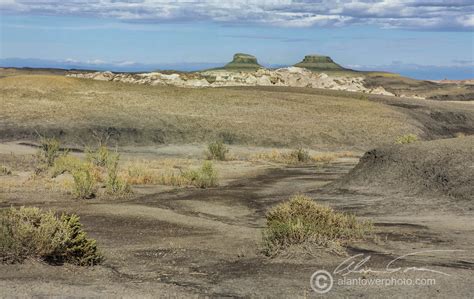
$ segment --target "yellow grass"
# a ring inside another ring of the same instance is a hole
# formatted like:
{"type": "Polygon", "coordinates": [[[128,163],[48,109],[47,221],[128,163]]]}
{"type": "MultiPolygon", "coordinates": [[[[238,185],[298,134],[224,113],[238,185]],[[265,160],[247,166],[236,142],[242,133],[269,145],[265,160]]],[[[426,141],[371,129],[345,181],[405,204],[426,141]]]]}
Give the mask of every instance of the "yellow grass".
{"type": "Polygon", "coordinates": [[[23,128],[44,130],[62,128],[66,139],[90,141],[90,130],[100,127],[112,127],[118,130],[126,129],[120,138],[130,138],[139,143],[152,143],[156,142],[175,143],[206,142],[214,140],[223,133],[234,135],[238,143],[251,145],[296,147],[300,145],[311,147],[339,148],[343,146],[371,147],[384,142],[391,143],[396,137],[408,131],[418,134],[422,132],[406,115],[389,106],[369,101],[355,101],[358,95],[342,95],[336,92],[311,90],[311,93],[300,93],[291,88],[272,90],[226,88],[202,89],[187,89],[172,87],[138,85],[51,76],[36,75],[0,78],[0,93],[2,97],[2,107],[0,117],[4,123],[23,128]]]}
{"type": "MultiPolygon", "coordinates": [[[[290,151],[284,151],[275,149],[269,152],[263,152],[252,155],[250,158],[251,161],[266,161],[278,163],[289,164],[296,164],[300,162],[295,160],[290,151]]],[[[353,153],[348,151],[343,152],[337,152],[321,153],[310,155],[308,163],[328,163],[335,160],[339,158],[354,157],[358,156],[353,153]]]]}

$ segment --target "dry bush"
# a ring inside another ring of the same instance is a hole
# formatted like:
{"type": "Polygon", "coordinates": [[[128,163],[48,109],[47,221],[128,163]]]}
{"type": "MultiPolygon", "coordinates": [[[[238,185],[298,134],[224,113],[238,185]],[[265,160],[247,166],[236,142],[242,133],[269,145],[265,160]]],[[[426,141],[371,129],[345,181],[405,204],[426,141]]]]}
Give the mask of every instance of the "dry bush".
{"type": "Polygon", "coordinates": [[[74,196],[80,199],[87,199],[94,198],[96,193],[96,180],[93,171],[93,165],[87,162],[83,162],[83,164],[71,170],[71,172],[74,181],[73,188],[72,192],[74,196]]]}
{"type": "Polygon", "coordinates": [[[211,161],[205,161],[201,167],[202,168],[192,170],[188,170],[183,173],[183,177],[189,181],[193,185],[200,188],[205,188],[217,186],[218,182],[218,175],[211,161]]]}
{"type": "Polygon", "coordinates": [[[67,152],[61,152],[60,146],[60,142],[55,138],[49,138],[41,137],[40,141],[40,145],[38,151],[36,155],[36,173],[40,173],[46,170],[50,167],[53,166],[56,159],[63,155],[67,155],[67,152]]]}
{"type": "Polygon", "coordinates": [[[67,172],[71,173],[73,169],[80,168],[84,162],[79,159],[79,158],[68,155],[62,155],[55,160],[54,163],[50,169],[50,174],[52,178],[57,177],[57,176],[67,172]]]}
{"type": "Polygon", "coordinates": [[[85,162],[76,157],[68,156],[62,156],[55,160],[53,167],[51,167],[50,172],[52,177],[55,177],[66,172],[71,174],[73,178],[73,181],[71,193],[77,198],[82,199],[89,199],[95,197],[97,189],[96,183],[101,180],[100,170],[90,162],[85,162]]]}
{"type": "Polygon", "coordinates": [[[87,148],[86,151],[86,159],[95,165],[99,167],[106,167],[109,159],[110,153],[107,147],[102,145],[95,150],[90,149],[92,148],[87,148]]]}
{"type": "Polygon", "coordinates": [[[106,189],[109,194],[124,195],[132,192],[131,187],[123,177],[119,176],[118,167],[120,156],[118,153],[109,153],[107,162],[106,166],[107,174],[106,185],[106,189]]]}
{"type": "Polygon", "coordinates": [[[267,255],[272,256],[285,249],[293,245],[308,244],[328,248],[337,248],[341,246],[346,242],[352,240],[363,239],[371,233],[373,226],[371,222],[357,220],[355,216],[343,213],[336,212],[330,207],[318,204],[308,197],[301,195],[296,195],[286,202],[279,204],[268,212],[266,216],[266,226],[263,233],[264,253],[267,255]]]}
{"type": "Polygon", "coordinates": [[[192,183],[183,173],[179,173],[169,172],[168,173],[164,173],[159,176],[158,179],[157,183],[162,185],[173,186],[184,186],[192,184],[192,183]]]}
{"type": "Polygon", "coordinates": [[[222,161],[226,160],[226,155],[228,154],[229,150],[227,146],[221,141],[217,141],[209,144],[206,152],[206,156],[208,160],[218,160],[222,161]]]}
{"type": "Polygon", "coordinates": [[[8,167],[4,165],[1,165],[0,168],[0,176],[5,175],[3,176],[10,175],[12,174],[12,170],[8,167]]]}
{"type": "Polygon", "coordinates": [[[96,241],[87,237],[86,233],[82,230],[82,226],[77,215],[70,215],[64,214],[59,217],[50,211],[45,212],[37,208],[30,208],[22,207],[18,209],[12,208],[2,211],[0,215],[0,260],[5,263],[10,263],[21,262],[28,258],[34,258],[53,263],[70,263],[83,266],[90,266],[98,264],[102,261],[103,257],[99,252],[96,245],[96,241]]]}
{"type": "Polygon", "coordinates": [[[253,156],[253,160],[261,160],[287,164],[292,164],[307,163],[311,161],[311,157],[307,151],[302,149],[296,149],[289,152],[282,152],[277,150],[273,150],[270,152],[259,153],[253,156]]]}
{"type": "Polygon", "coordinates": [[[407,144],[412,143],[418,141],[418,139],[417,135],[413,134],[405,134],[407,135],[398,136],[395,142],[397,144],[407,144]]]}
{"type": "Polygon", "coordinates": [[[290,161],[294,161],[294,163],[307,163],[311,161],[311,156],[310,156],[308,151],[302,148],[298,148],[298,149],[293,150],[290,152],[288,157],[290,161]]]}

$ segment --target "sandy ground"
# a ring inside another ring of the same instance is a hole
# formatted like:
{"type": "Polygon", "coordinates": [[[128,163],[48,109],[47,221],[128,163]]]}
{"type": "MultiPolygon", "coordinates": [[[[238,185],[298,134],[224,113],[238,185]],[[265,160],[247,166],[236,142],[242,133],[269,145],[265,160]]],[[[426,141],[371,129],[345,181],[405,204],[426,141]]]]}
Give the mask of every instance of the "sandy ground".
{"type": "MultiPolygon", "coordinates": [[[[314,297],[320,296],[310,288],[310,277],[316,270],[326,269],[334,277],[334,285],[327,295],[333,297],[386,297],[455,298],[470,297],[474,292],[474,234],[473,209],[460,208],[451,198],[422,198],[393,194],[388,196],[368,189],[364,192],[324,191],[320,187],[341,177],[356,165],[358,158],[343,158],[321,166],[292,166],[270,163],[239,161],[222,162],[220,174],[226,178],[219,187],[208,189],[185,188],[135,187],[134,197],[124,199],[78,201],[45,189],[35,189],[25,184],[21,193],[7,189],[0,190],[0,207],[32,205],[77,213],[90,236],[96,239],[106,258],[103,265],[87,268],[68,265],[53,266],[37,261],[29,261],[24,264],[2,265],[0,269],[0,297],[96,297],[100,296],[141,297],[269,297],[277,298],[314,297]],[[269,258],[261,254],[261,230],[264,224],[264,215],[266,210],[296,193],[303,193],[340,211],[347,211],[374,221],[378,234],[375,240],[350,244],[345,255],[337,255],[318,248],[288,256],[269,258]],[[344,277],[358,279],[385,278],[422,283],[429,279],[435,279],[435,285],[408,285],[370,286],[342,285],[344,277]],[[367,273],[360,273],[355,266],[348,267],[344,261],[352,257],[356,260],[369,259],[362,267],[367,273]],[[387,272],[387,266],[393,273],[375,273],[367,270],[387,272]],[[391,261],[408,254],[390,266],[391,261]]],[[[125,148],[124,156],[139,156],[145,159],[158,159],[171,156],[182,157],[179,147],[147,148],[125,148]]],[[[0,144],[0,153],[4,159],[13,149],[21,169],[21,160],[34,152],[34,148],[9,144],[0,144]]],[[[191,145],[185,151],[195,158],[201,153],[198,147],[191,145]]],[[[242,154],[249,149],[234,148],[242,154]]]]}

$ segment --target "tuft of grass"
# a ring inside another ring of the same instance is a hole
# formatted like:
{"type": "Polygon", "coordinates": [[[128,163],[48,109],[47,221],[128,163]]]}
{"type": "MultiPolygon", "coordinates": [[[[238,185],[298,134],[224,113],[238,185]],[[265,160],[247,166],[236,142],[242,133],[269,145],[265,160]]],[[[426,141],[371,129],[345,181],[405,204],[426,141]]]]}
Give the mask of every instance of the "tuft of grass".
{"type": "Polygon", "coordinates": [[[206,153],[206,156],[208,160],[219,160],[223,161],[226,160],[226,155],[228,154],[229,150],[227,146],[221,141],[217,141],[209,144],[208,145],[206,153]]]}
{"type": "Polygon", "coordinates": [[[4,165],[1,165],[0,168],[0,176],[12,175],[12,170],[8,167],[4,165]]]}
{"type": "Polygon", "coordinates": [[[263,232],[263,237],[264,253],[269,256],[273,256],[277,254],[281,251],[293,245],[306,244],[329,248],[333,247],[340,248],[345,242],[365,238],[371,233],[373,226],[371,222],[357,220],[355,216],[343,213],[336,212],[332,208],[314,202],[311,198],[301,195],[296,195],[286,202],[279,204],[268,212],[266,216],[266,226],[263,232]]]}
{"type": "Polygon", "coordinates": [[[213,187],[218,185],[218,175],[211,161],[205,161],[200,169],[194,170],[189,170],[183,173],[183,177],[189,181],[193,185],[200,188],[206,188],[213,187]]]}
{"type": "Polygon", "coordinates": [[[4,263],[10,263],[21,262],[28,258],[34,258],[57,264],[60,263],[69,263],[82,266],[92,266],[101,263],[103,257],[97,248],[96,241],[87,237],[87,235],[83,230],[78,216],[74,214],[57,216],[51,211],[43,211],[37,208],[32,208],[20,207],[19,209],[11,208],[0,213],[0,260],[4,263]]]}
{"type": "Polygon", "coordinates": [[[123,195],[133,192],[130,186],[125,179],[119,176],[118,171],[118,167],[120,156],[118,153],[109,153],[107,162],[106,166],[107,174],[106,185],[106,189],[109,194],[123,195]]]}
{"type": "Polygon", "coordinates": [[[418,139],[417,135],[413,134],[405,134],[407,135],[398,136],[395,142],[397,144],[407,144],[412,143],[418,141],[418,139]]]}

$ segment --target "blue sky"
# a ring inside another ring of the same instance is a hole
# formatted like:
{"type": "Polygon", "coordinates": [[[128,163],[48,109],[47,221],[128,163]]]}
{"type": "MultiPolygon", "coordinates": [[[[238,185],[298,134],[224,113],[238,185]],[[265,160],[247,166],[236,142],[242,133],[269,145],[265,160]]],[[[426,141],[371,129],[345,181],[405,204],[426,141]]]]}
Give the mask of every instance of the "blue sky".
{"type": "Polygon", "coordinates": [[[129,1],[111,0],[0,0],[1,18],[0,66],[75,66],[101,69],[134,70],[161,68],[190,69],[218,65],[229,61],[234,53],[243,52],[255,55],[266,66],[291,65],[301,60],[304,55],[315,53],[329,55],[339,64],[357,69],[376,69],[399,72],[409,76],[427,79],[453,78],[458,79],[474,77],[473,53],[474,49],[474,4],[470,1],[426,1],[404,0],[382,1],[351,1],[231,0],[227,1],[205,0],[133,0],[129,1]]]}

